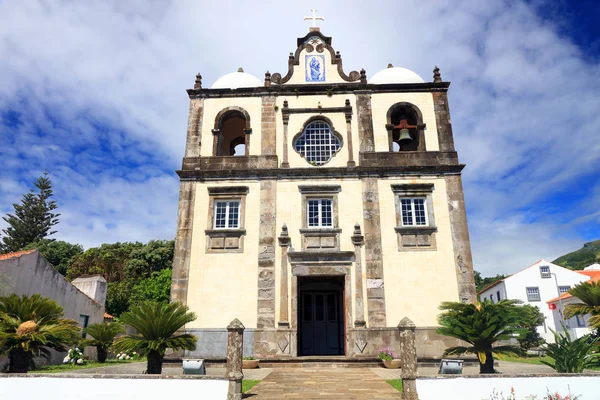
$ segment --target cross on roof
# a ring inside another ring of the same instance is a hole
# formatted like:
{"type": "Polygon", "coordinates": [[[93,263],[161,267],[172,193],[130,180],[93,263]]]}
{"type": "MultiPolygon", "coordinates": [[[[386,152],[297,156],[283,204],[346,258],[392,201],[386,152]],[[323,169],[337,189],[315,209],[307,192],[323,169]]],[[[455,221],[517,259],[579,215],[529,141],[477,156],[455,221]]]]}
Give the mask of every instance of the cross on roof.
{"type": "Polygon", "coordinates": [[[317,20],[324,21],[324,17],[320,17],[316,16],[317,9],[311,9],[312,15],[313,16],[306,17],[304,18],[305,22],[307,20],[312,20],[312,25],[311,27],[315,28],[317,27],[316,22],[317,20]]]}

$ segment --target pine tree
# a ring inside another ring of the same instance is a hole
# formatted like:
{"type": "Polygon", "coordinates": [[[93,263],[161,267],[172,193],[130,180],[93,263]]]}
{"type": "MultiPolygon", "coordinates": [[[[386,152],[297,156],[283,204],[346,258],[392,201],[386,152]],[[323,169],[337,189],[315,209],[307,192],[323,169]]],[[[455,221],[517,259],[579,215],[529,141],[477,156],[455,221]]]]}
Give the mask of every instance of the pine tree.
{"type": "Polygon", "coordinates": [[[22,197],[20,204],[13,203],[14,213],[2,218],[10,225],[3,230],[4,236],[0,245],[0,251],[5,253],[10,252],[19,251],[29,244],[40,240],[55,233],[49,230],[58,223],[59,214],[51,212],[57,208],[57,202],[50,199],[53,194],[51,181],[46,172],[33,183],[36,189],[32,189],[22,197]]]}

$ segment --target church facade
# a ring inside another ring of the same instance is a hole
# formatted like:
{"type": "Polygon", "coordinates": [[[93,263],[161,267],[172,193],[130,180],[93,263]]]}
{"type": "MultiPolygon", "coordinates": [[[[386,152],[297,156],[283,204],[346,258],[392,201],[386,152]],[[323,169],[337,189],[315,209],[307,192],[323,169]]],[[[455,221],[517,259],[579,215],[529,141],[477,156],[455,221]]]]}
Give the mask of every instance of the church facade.
{"type": "Polygon", "coordinates": [[[374,357],[382,346],[396,346],[398,323],[407,316],[416,326],[418,356],[439,357],[447,345],[455,345],[454,341],[436,334],[438,307],[442,301],[474,302],[476,296],[461,176],[462,169],[454,145],[447,96],[449,85],[435,68],[432,82],[426,82],[410,70],[390,66],[368,78],[364,70],[345,73],[340,53],[333,50],[331,39],[315,28],[298,40],[296,51],[289,56],[287,74],[266,73],[263,81],[240,70],[220,78],[209,88],[203,87],[200,74],[189,93],[190,101],[186,148],[181,170],[177,171],[181,182],[171,299],[188,305],[198,318],[185,329],[198,337],[198,349],[186,356],[211,358],[225,356],[226,326],[236,317],[245,325],[244,354],[262,358],[339,355],[350,357],[374,357]]]}

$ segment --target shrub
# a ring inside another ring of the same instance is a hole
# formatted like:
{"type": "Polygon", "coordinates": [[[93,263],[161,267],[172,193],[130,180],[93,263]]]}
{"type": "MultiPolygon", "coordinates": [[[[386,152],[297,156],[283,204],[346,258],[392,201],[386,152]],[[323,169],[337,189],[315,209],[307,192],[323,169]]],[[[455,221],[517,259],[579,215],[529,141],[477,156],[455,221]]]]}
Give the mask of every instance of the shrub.
{"type": "Polygon", "coordinates": [[[389,361],[394,360],[392,359],[396,359],[399,357],[395,354],[394,354],[390,347],[380,349],[378,354],[378,358],[382,360],[389,361]]]}
{"type": "Polygon", "coordinates": [[[564,335],[551,330],[555,338],[555,343],[550,343],[546,345],[546,355],[553,359],[554,363],[541,360],[542,363],[551,367],[560,373],[581,373],[584,369],[599,365],[600,354],[592,354],[593,351],[599,338],[590,340],[590,335],[583,336],[575,340],[571,340],[571,336],[562,324],[565,331],[564,335]]]}
{"type": "Polygon", "coordinates": [[[63,363],[65,364],[69,364],[85,365],[86,363],[83,353],[79,348],[71,348],[73,349],[69,349],[67,356],[63,359],[63,363]]]}

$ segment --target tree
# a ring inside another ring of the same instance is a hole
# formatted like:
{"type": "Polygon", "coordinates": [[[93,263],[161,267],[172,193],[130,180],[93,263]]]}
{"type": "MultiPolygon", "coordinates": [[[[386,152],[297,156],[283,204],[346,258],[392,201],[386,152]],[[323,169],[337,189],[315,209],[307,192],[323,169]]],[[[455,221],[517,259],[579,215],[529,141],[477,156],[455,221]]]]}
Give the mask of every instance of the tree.
{"type": "Polygon", "coordinates": [[[102,322],[104,323],[92,324],[83,330],[86,333],[93,337],[93,339],[88,339],[82,342],[84,346],[94,346],[97,350],[98,363],[104,363],[107,357],[108,350],[113,343],[117,335],[125,332],[123,326],[117,322],[110,323],[102,322]]]}
{"type": "Polygon", "coordinates": [[[151,276],[141,281],[133,287],[130,299],[130,304],[136,305],[150,300],[161,303],[168,303],[170,299],[171,279],[172,273],[172,269],[164,269],[157,272],[153,272],[151,276]]]}
{"type": "Polygon", "coordinates": [[[438,317],[441,327],[436,330],[440,334],[457,338],[471,344],[471,346],[457,346],[446,349],[443,355],[459,355],[467,353],[477,355],[480,363],[480,373],[494,373],[493,354],[521,354],[522,350],[518,347],[509,345],[493,346],[494,342],[521,337],[522,332],[518,327],[522,321],[522,311],[517,300],[502,300],[496,303],[487,300],[476,304],[453,302],[445,302],[440,305],[440,310],[445,311],[438,317]]]}
{"type": "Polygon", "coordinates": [[[546,355],[551,358],[554,362],[541,361],[542,363],[551,367],[560,373],[582,373],[586,368],[598,366],[598,362],[600,359],[600,354],[593,354],[596,344],[600,339],[598,338],[590,339],[590,335],[585,335],[575,340],[571,340],[571,336],[563,323],[562,325],[565,335],[559,334],[551,329],[555,339],[555,343],[546,344],[546,355]]]}
{"type": "Polygon", "coordinates": [[[121,321],[137,330],[138,334],[121,336],[117,338],[114,345],[115,349],[123,352],[136,351],[143,355],[147,356],[147,374],[160,374],[162,370],[163,358],[166,350],[170,348],[174,350],[195,350],[197,338],[190,334],[176,334],[184,325],[195,320],[196,316],[193,312],[188,312],[188,308],[177,302],[165,304],[153,302],[144,302],[121,316],[121,321]]]}
{"type": "Polygon", "coordinates": [[[5,297],[0,297],[0,355],[8,355],[9,361],[9,373],[26,373],[33,362],[33,357],[41,355],[46,358],[50,358],[50,349],[65,351],[65,346],[76,343],[80,338],[80,329],[76,321],[63,318],[63,308],[54,301],[34,293],[31,297],[24,295],[20,297],[15,294],[5,297]]]}
{"type": "Polygon", "coordinates": [[[568,293],[582,301],[580,303],[570,304],[566,305],[564,310],[565,318],[570,318],[577,315],[582,316],[588,314],[592,315],[588,320],[589,325],[595,328],[600,328],[600,281],[591,282],[587,281],[579,284],[570,289],[568,293]]]}
{"type": "Polygon", "coordinates": [[[51,263],[58,272],[65,276],[67,275],[67,272],[70,261],[73,257],[83,252],[82,246],[78,244],[73,244],[63,241],[59,241],[48,239],[43,239],[28,245],[22,250],[37,249],[43,257],[51,263]]]}
{"type": "Polygon", "coordinates": [[[507,277],[506,275],[500,274],[495,275],[497,276],[491,277],[483,277],[482,279],[481,273],[477,271],[474,271],[474,279],[476,287],[476,291],[478,292],[480,291],[487,286],[488,286],[494,283],[507,277]]]}
{"type": "Polygon", "coordinates": [[[537,327],[543,324],[546,319],[537,306],[536,306],[526,304],[521,307],[522,321],[520,326],[524,331],[523,336],[518,340],[521,347],[524,351],[530,350],[532,348],[539,346],[545,342],[537,330],[537,327]]]}
{"type": "Polygon", "coordinates": [[[49,230],[58,223],[58,217],[61,215],[51,212],[57,208],[57,204],[55,200],[50,200],[53,194],[51,182],[47,172],[43,172],[45,173],[35,181],[34,185],[38,192],[32,189],[22,197],[20,204],[13,203],[14,213],[2,218],[10,225],[3,232],[5,236],[2,239],[1,250],[5,253],[19,251],[29,244],[40,240],[55,233],[49,230]]]}

